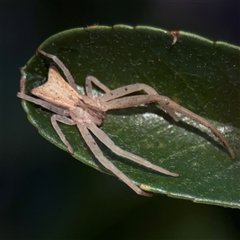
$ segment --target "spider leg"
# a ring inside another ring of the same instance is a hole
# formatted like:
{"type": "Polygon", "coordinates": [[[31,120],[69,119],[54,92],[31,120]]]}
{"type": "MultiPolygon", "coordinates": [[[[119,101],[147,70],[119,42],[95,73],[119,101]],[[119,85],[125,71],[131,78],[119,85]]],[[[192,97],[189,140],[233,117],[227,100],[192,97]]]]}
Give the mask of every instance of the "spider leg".
{"type": "Polygon", "coordinates": [[[142,104],[147,104],[153,102],[151,96],[147,95],[137,95],[133,96],[129,96],[116,99],[114,99],[110,101],[103,103],[102,103],[104,107],[104,111],[107,111],[113,109],[120,109],[127,108],[135,106],[138,106],[142,104]]]}
{"type": "Polygon", "coordinates": [[[117,88],[108,92],[102,96],[98,97],[98,98],[104,102],[107,102],[111,100],[119,98],[123,96],[125,96],[134,92],[143,91],[144,91],[149,95],[153,95],[158,94],[155,89],[145,84],[144,84],[136,83],[138,84],[133,84],[117,88]]]}
{"type": "Polygon", "coordinates": [[[133,183],[131,179],[130,179],[114,165],[104,156],[101,150],[98,146],[86,127],[80,124],[77,124],[77,126],[83,138],[90,149],[94,155],[105,168],[109,170],[125,183],[137,193],[137,194],[150,197],[153,195],[151,194],[141,190],[140,188],[133,183]]]}
{"type": "Polygon", "coordinates": [[[70,144],[66,139],[65,136],[62,131],[58,125],[57,121],[61,122],[68,125],[75,125],[76,123],[72,120],[64,116],[62,116],[54,114],[51,118],[51,122],[53,127],[64,144],[68,149],[71,154],[73,154],[73,150],[70,144]]]}
{"type": "Polygon", "coordinates": [[[173,173],[165,169],[153,164],[146,160],[134,154],[124,150],[114,144],[114,142],[109,138],[107,134],[106,134],[99,128],[96,125],[92,124],[87,124],[87,126],[94,135],[104,144],[113,152],[118,155],[131,160],[137,163],[146,167],[154,170],[164,174],[176,177],[180,175],[179,174],[173,173]]]}
{"type": "MultiPolygon", "coordinates": [[[[181,106],[173,101],[169,98],[165,96],[159,95],[156,90],[149,86],[144,84],[134,84],[115,89],[97,98],[104,104],[111,106],[110,101],[113,101],[112,105],[116,108],[119,104],[120,100],[116,102],[116,99],[134,92],[139,91],[145,91],[149,95],[153,102],[157,102],[175,121],[179,121],[179,117],[175,113],[174,111],[178,112],[203,125],[211,130],[215,136],[217,136],[227,149],[232,159],[236,158],[233,151],[228,143],[219,131],[209,122],[203,118],[181,106]],[[114,106],[114,100],[116,103],[114,106]]],[[[134,96],[128,99],[130,103],[126,103],[127,101],[125,97],[125,106],[131,107],[136,105],[133,100],[135,100],[134,96]]],[[[151,101],[147,97],[146,99],[142,98],[142,100],[151,101]]],[[[138,101],[141,102],[141,100],[138,101]]]]}
{"type": "MultiPolygon", "coordinates": [[[[135,84],[129,85],[122,87],[118,88],[106,93],[102,96],[98,97],[97,99],[101,101],[102,104],[108,106],[108,102],[110,106],[111,105],[110,101],[116,101],[116,99],[120,98],[127,95],[135,92],[142,91],[146,92],[148,97],[144,98],[146,96],[144,95],[141,96],[145,96],[140,100],[138,101],[142,103],[143,105],[144,101],[148,101],[144,103],[154,102],[157,102],[174,120],[174,121],[178,122],[180,120],[178,116],[176,115],[172,109],[168,107],[166,99],[168,100],[169,98],[159,95],[156,91],[156,90],[149,86],[145,84],[135,84]]],[[[136,98],[130,98],[130,97],[125,99],[125,107],[131,107],[136,106],[136,98]],[[129,99],[129,102],[127,102],[127,99],[129,99]]],[[[119,100],[117,104],[113,108],[117,108],[117,106],[121,100],[119,100]]],[[[135,96],[130,96],[133,97],[135,96]]],[[[113,103],[112,106],[114,105],[113,103]]]]}
{"type": "MultiPolygon", "coordinates": [[[[142,104],[146,104],[150,103],[155,102],[155,99],[150,95],[134,95],[136,96],[131,96],[115,99],[112,100],[105,103],[103,101],[102,105],[104,110],[105,111],[113,109],[119,109],[132,107],[141,105],[142,104]]],[[[166,105],[161,105],[162,108],[177,122],[180,120],[178,116],[174,113],[174,111],[165,104],[166,105]]]]}
{"type": "Polygon", "coordinates": [[[179,105],[173,101],[169,99],[168,106],[169,107],[182,114],[197,122],[210,129],[214,135],[220,139],[220,140],[225,146],[229,152],[230,155],[233,160],[235,158],[235,154],[226,140],[222,135],[210,122],[198,115],[183,107],[179,105]]]}
{"type": "Polygon", "coordinates": [[[108,87],[101,83],[96,77],[92,76],[87,76],[89,77],[86,77],[85,83],[85,87],[87,96],[91,97],[92,98],[93,98],[92,89],[92,83],[96,84],[95,85],[106,93],[111,91],[108,87]]]}
{"type": "Polygon", "coordinates": [[[20,92],[17,93],[17,97],[18,97],[22,99],[33,103],[40,106],[53,112],[60,115],[67,116],[69,115],[68,111],[63,109],[64,108],[57,107],[54,105],[46,101],[32,97],[20,92]]]}
{"type": "Polygon", "coordinates": [[[38,49],[37,51],[46,57],[51,58],[60,68],[63,72],[69,84],[76,92],[80,94],[79,89],[78,91],[77,86],[70,72],[60,59],[56,56],[45,52],[39,48],[38,49]]]}

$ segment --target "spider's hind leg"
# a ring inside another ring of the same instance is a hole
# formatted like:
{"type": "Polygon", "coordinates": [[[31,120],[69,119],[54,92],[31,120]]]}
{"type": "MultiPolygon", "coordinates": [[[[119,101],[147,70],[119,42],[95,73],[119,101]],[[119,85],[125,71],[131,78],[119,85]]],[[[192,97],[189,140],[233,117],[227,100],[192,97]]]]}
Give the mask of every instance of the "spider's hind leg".
{"type": "Polygon", "coordinates": [[[38,49],[37,51],[46,57],[51,58],[58,66],[63,72],[69,84],[76,92],[80,94],[79,89],[78,91],[77,86],[74,79],[73,78],[70,72],[61,60],[56,56],[45,52],[39,48],[38,49]]]}

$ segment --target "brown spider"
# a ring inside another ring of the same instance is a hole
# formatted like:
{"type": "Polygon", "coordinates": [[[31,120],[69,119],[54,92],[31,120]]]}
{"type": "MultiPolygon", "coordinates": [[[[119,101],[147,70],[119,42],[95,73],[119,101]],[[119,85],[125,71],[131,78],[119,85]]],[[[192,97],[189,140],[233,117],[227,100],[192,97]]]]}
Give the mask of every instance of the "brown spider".
{"type": "Polygon", "coordinates": [[[180,120],[175,111],[180,113],[205,126],[211,130],[222,142],[228,150],[232,158],[235,158],[233,151],[225,139],[217,129],[206,120],[169,99],[168,97],[159,95],[153,88],[147,85],[139,83],[125,86],[111,90],[103,84],[96,78],[92,76],[87,77],[85,83],[86,95],[81,95],[72,76],[69,71],[59,59],[55,56],[38,49],[38,52],[47,57],[52,59],[60,68],[63,72],[68,82],[63,79],[55,67],[50,66],[48,76],[48,81],[44,84],[31,90],[32,94],[41,99],[34,98],[23,93],[23,89],[16,95],[20,98],[41,106],[55,113],[51,118],[51,122],[53,127],[62,141],[66,146],[72,155],[74,150],[66,139],[57,122],[61,122],[68,125],[76,125],[86,143],[94,155],[105,168],[109,170],[124,182],[138,194],[146,196],[152,195],[142,190],[137,186],[123,173],[105,157],[93,138],[90,132],[94,135],[113,152],[118,155],[131,160],[146,167],[167,175],[176,177],[180,174],[170,172],[158,166],[152,164],[148,161],[132,153],[125,151],[117,146],[113,142],[99,127],[103,122],[106,117],[106,111],[113,109],[129,108],[130,107],[156,102],[176,121],[180,120]],[[94,84],[101,89],[105,94],[101,96],[93,97],[92,84],[94,84]],[[134,92],[143,91],[148,94],[143,95],[125,96],[134,92]]]}

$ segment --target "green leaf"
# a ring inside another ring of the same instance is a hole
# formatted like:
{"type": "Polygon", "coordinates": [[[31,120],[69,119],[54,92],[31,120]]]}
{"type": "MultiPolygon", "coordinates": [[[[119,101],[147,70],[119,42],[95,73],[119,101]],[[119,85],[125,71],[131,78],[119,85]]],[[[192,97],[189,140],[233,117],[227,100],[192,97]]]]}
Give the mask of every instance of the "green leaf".
{"type": "MultiPolygon", "coordinates": [[[[123,25],[117,25],[113,27],[97,26],[69,30],[57,34],[46,40],[40,47],[45,51],[59,57],[71,72],[77,84],[83,89],[86,76],[91,75],[96,77],[111,89],[133,83],[144,83],[153,87],[161,94],[169,97],[178,103],[210,121],[225,137],[235,152],[236,160],[232,161],[226,150],[215,136],[205,128],[185,117],[180,122],[176,123],[154,103],[147,106],[108,112],[108,116],[102,128],[116,144],[122,148],[145,158],[155,164],[180,174],[179,178],[169,177],[150,170],[115,155],[102,144],[98,142],[105,155],[123,172],[144,189],[153,192],[166,194],[173,197],[187,199],[198,202],[236,208],[240,208],[240,93],[239,47],[220,42],[213,42],[201,37],[180,31],[178,41],[172,46],[172,36],[166,31],[160,29],[148,27],[131,27],[123,25]]],[[[52,113],[26,101],[22,101],[24,109],[27,113],[30,121],[38,130],[42,136],[63,150],[67,150],[51,126],[50,117],[52,113]]],[[[52,60],[40,55],[34,55],[22,70],[22,74],[26,80],[25,92],[30,95],[30,90],[46,82],[49,64],[53,64],[52,60]]],[[[97,161],[86,146],[75,126],[68,126],[59,124],[74,150],[74,157],[84,163],[101,171],[108,173],[97,161]]]]}

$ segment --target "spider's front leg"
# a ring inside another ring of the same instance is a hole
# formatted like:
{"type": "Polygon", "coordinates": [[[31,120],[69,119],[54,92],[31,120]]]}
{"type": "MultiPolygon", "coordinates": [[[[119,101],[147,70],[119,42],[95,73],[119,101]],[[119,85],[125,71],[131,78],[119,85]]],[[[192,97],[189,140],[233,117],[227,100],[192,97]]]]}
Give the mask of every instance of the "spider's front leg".
{"type": "Polygon", "coordinates": [[[137,163],[146,167],[162,173],[168,175],[176,177],[180,175],[170,172],[156,165],[152,164],[146,160],[136,155],[126,151],[116,146],[110,138],[100,129],[94,124],[90,123],[84,123],[84,125],[78,123],[77,126],[80,132],[86,143],[94,155],[105,168],[109,170],[136,192],[137,194],[145,196],[152,196],[152,195],[143,191],[137,186],[133,183],[131,179],[130,179],[115,166],[105,157],[93,138],[88,129],[104,144],[113,152],[118,155],[131,160],[137,163]]]}
{"type": "Polygon", "coordinates": [[[180,113],[201,124],[210,129],[220,140],[225,146],[229,152],[232,159],[236,158],[233,151],[228,143],[219,131],[209,122],[205,119],[200,116],[181,106],[173,101],[169,98],[165,96],[159,95],[156,90],[149,86],[144,84],[134,84],[115,89],[97,98],[102,102],[103,107],[105,111],[112,109],[125,108],[131,107],[146,103],[156,102],[176,121],[180,121],[179,117],[175,113],[175,111],[180,113]],[[146,95],[133,96],[123,97],[134,92],[138,92],[139,91],[144,91],[148,94],[146,95]]]}
{"type": "Polygon", "coordinates": [[[109,88],[99,81],[96,77],[92,76],[88,76],[87,78],[86,76],[85,83],[85,88],[87,96],[91,97],[92,99],[93,97],[92,83],[96,84],[95,85],[106,93],[112,91],[109,88]]]}
{"type": "Polygon", "coordinates": [[[77,126],[83,138],[90,149],[96,158],[104,167],[110,171],[120,179],[124,182],[138,194],[141,195],[145,196],[150,197],[153,195],[144,191],[143,191],[138,187],[122,172],[107,159],[103,154],[101,150],[98,146],[85,125],[77,124],[77,126]]]}
{"type": "Polygon", "coordinates": [[[95,136],[105,145],[113,152],[119,156],[129,159],[137,163],[150,169],[152,169],[156,171],[170,176],[177,177],[180,175],[176,173],[173,173],[165,169],[151,163],[145,159],[141,157],[129,152],[122,149],[114,144],[114,142],[110,139],[106,133],[105,133],[99,128],[94,124],[90,124],[90,123],[86,125],[95,136]]]}
{"type": "Polygon", "coordinates": [[[156,90],[149,86],[145,84],[140,84],[139,83],[135,84],[129,85],[112,90],[110,92],[106,92],[103,96],[98,97],[97,99],[99,99],[104,107],[105,111],[112,109],[114,109],[127,108],[149,103],[156,102],[177,122],[180,120],[179,118],[172,109],[168,106],[169,98],[164,96],[159,95],[156,90]],[[138,91],[143,91],[147,93],[147,95],[143,95],[131,96],[123,97],[125,96],[135,92],[140,92],[138,91]]]}

